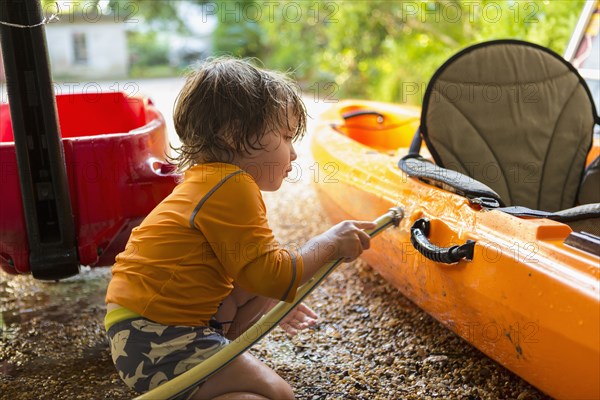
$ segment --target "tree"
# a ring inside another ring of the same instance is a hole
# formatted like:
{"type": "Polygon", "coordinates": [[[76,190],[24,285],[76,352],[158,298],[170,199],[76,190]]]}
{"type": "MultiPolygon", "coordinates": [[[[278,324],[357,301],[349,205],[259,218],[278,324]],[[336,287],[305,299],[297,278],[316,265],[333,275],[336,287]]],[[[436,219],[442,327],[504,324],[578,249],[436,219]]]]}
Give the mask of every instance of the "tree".
{"type": "Polygon", "coordinates": [[[461,49],[478,42],[495,39],[510,38],[532,41],[562,54],[585,1],[531,1],[523,2],[511,1],[501,2],[487,0],[476,2],[454,1],[358,1],[338,2],[336,18],[339,22],[328,24],[325,32],[327,47],[318,51],[318,62],[313,65],[323,71],[327,71],[341,89],[340,96],[358,96],[388,101],[399,101],[420,104],[425,87],[435,70],[447,59],[461,49]]]}

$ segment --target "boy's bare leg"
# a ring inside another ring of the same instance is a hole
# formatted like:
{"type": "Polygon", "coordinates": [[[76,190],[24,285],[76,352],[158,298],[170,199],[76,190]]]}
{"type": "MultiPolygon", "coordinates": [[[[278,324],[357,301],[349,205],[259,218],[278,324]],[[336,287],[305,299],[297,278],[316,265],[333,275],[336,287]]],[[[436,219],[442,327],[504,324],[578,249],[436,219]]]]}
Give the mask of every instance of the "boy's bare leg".
{"type": "Polygon", "coordinates": [[[261,316],[272,308],[277,303],[274,300],[252,294],[238,288],[234,288],[232,292],[228,297],[224,299],[215,316],[216,321],[224,323],[223,328],[224,336],[231,340],[236,338],[258,320],[261,316]]]}
{"type": "MultiPolygon", "coordinates": [[[[190,399],[195,400],[207,399],[222,400],[236,399],[256,400],[271,399],[278,400],[294,399],[293,391],[288,383],[266,365],[248,353],[244,353],[206,381],[190,399]]],[[[233,340],[245,331],[275,305],[278,301],[249,293],[236,287],[224,301],[215,316],[218,322],[233,321],[230,326],[226,325],[224,331],[229,339],[233,340]]],[[[302,329],[316,322],[317,315],[308,307],[300,305],[291,313],[292,317],[285,321],[284,329],[289,333],[295,334],[297,330],[302,329]]]]}
{"type": "MultiPolygon", "coordinates": [[[[264,314],[276,305],[279,301],[256,295],[235,287],[231,294],[224,301],[215,316],[218,322],[233,321],[223,327],[224,334],[228,339],[233,340],[243,333],[257,321],[264,314]]],[[[280,327],[284,329],[290,336],[294,336],[299,331],[315,324],[318,317],[316,313],[307,306],[301,303],[280,322],[280,327]]]]}
{"type": "Polygon", "coordinates": [[[238,308],[229,330],[226,335],[227,339],[234,340],[254,324],[262,315],[266,313],[278,303],[272,299],[248,293],[244,293],[236,299],[240,302],[238,302],[238,308]]]}
{"type": "Polygon", "coordinates": [[[250,393],[236,392],[234,393],[230,393],[213,398],[212,400],[262,400],[266,399],[264,396],[252,394],[250,393]]]}
{"type": "Polygon", "coordinates": [[[248,353],[244,353],[238,357],[220,371],[208,379],[193,395],[192,400],[217,399],[221,400],[230,399],[249,399],[256,400],[260,399],[285,400],[294,399],[294,395],[290,385],[266,365],[248,353]]]}

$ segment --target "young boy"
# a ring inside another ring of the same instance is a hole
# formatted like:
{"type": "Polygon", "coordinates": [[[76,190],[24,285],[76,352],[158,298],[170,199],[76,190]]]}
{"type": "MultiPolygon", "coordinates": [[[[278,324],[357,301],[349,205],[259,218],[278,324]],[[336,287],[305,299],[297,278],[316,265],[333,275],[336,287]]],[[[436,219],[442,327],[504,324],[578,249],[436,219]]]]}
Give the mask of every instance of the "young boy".
{"type": "MultiPolygon", "coordinates": [[[[305,282],[326,262],[336,259],[353,260],[369,247],[369,236],[362,230],[376,227],[371,221],[344,221],[312,239],[298,249],[284,249],[276,242],[268,223],[261,191],[277,191],[291,168],[291,163],[297,158],[292,142],[305,134],[306,112],[296,86],[283,75],[256,68],[246,61],[229,58],[217,58],[204,63],[189,76],[178,98],[174,112],[175,127],[182,143],[177,160],[179,169],[185,172],[183,181],[133,230],[125,250],[117,256],[106,297],[107,311],[105,322],[113,359],[120,376],[128,386],[139,392],[146,392],[199,364],[242,333],[279,300],[292,301],[299,285],[305,282]]],[[[185,396],[194,399],[290,399],[294,397],[291,387],[271,369],[246,352],[208,379],[193,393],[185,396]]],[[[316,322],[316,314],[304,305],[299,305],[280,325],[291,334],[316,322]]]]}

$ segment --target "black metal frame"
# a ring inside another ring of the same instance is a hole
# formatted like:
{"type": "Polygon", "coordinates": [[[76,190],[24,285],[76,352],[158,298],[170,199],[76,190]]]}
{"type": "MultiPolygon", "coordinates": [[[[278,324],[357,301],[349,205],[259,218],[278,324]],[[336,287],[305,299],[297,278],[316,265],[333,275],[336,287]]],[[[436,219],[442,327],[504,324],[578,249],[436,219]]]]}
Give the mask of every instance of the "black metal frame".
{"type": "Polygon", "coordinates": [[[0,4],[0,21],[21,27],[0,24],[0,37],[3,50],[5,70],[23,207],[29,246],[29,261],[32,274],[36,279],[56,280],[77,274],[79,270],[74,221],[69,193],[66,169],[46,44],[45,28],[42,22],[42,10],[38,0],[2,0],[0,4]]]}

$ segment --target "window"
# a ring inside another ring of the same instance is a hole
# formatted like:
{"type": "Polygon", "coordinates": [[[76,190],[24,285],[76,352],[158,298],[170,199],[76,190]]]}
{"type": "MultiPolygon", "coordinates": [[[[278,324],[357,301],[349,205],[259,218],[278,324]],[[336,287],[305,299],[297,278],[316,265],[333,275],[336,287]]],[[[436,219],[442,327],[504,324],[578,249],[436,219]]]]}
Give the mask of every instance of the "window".
{"type": "Polygon", "coordinates": [[[76,64],[87,64],[88,61],[87,42],[85,33],[78,32],[73,34],[73,42],[74,56],[74,60],[76,64]]]}

